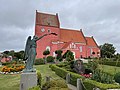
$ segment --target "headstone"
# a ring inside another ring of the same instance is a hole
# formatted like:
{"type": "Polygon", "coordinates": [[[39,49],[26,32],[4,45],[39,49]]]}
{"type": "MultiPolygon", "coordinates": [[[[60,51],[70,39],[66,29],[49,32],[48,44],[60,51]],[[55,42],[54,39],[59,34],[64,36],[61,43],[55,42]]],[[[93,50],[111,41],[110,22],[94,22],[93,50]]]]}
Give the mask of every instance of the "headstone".
{"type": "Polygon", "coordinates": [[[69,84],[70,82],[70,76],[69,72],[66,76],[66,83],[69,84]]]}
{"type": "Polygon", "coordinates": [[[36,72],[29,72],[25,73],[22,73],[21,75],[20,86],[20,90],[28,90],[28,89],[33,87],[36,86],[37,86],[37,76],[36,72]]]}
{"type": "Polygon", "coordinates": [[[80,79],[77,79],[77,90],[83,90],[83,87],[80,79]]]}
{"type": "Polygon", "coordinates": [[[82,60],[76,60],[73,65],[74,68],[73,69],[74,71],[80,74],[84,74],[85,69],[84,68],[82,60]]]}

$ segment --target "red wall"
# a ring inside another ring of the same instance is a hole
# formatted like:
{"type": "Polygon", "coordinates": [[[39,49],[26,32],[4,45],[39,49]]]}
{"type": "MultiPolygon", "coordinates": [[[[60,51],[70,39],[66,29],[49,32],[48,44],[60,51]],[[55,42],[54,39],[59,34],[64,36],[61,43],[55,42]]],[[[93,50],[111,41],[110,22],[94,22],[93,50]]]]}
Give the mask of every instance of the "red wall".
{"type": "MultiPolygon", "coordinates": [[[[60,36],[51,35],[49,35],[44,37],[38,41],[37,42],[37,49],[36,47],[37,54],[36,58],[40,58],[45,57],[43,55],[43,51],[45,51],[47,46],[50,46],[51,51],[55,51],[53,50],[58,48],[56,46],[52,47],[52,45],[51,41],[54,40],[58,40],[58,37],[60,36]]],[[[53,32],[59,35],[59,28],[44,26],[42,26],[36,25],[35,30],[35,35],[37,35],[39,37],[47,33],[52,33],[53,32]],[[43,27],[45,30],[43,33],[41,30],[43,27]],[[48,30],[49,28],[51,32],[48,32],[48,30]]],[[[52,53],[49,54],[52,55],[52,53]]]]}

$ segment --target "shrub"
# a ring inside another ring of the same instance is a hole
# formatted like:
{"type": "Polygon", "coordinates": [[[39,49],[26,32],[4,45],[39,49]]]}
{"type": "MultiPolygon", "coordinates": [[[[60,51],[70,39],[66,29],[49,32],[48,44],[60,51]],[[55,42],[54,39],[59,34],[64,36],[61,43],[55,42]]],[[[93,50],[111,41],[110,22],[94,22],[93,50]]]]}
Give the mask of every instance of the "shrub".
{"type": "Polygon", "coordinates": [[[115,74],[114,78],[116,82],[120,84],[120,72],[119,72],[115,74]]]}
{"type": "Polygon", "coordinates": [[[96,69],[93,74],[92,77],[93,80],[103,83],[105,83],[109,84],[114,83],[113,76],[102,71],[103,70],[97,69],[96,69]]]}
{"type": "Polygon", "coordinates": [[[44,64],[44,59],[40,58],[38,59],[36,59],[34,64],[36,65],[40,65],[44,64]]]}
{"type": "Polygon", "coordinates": [[[57,67],[56,65],[50,65],[50,68],[54,71],[55,71],[56,74],[64,79],[65,79],[68,72],[68,71],[65,70],[65,69],[57,67]]]}
{"type": "Polygon", "coordinates": [[[40,71],[37,71],[37,85],[41,87],[42,76],[41,75],[40,71]]]}
{"type": "Polygon", "coordinates": [[[105,60],[100,60],[99,63],[105,65],[115,66],[120,67],[120,61],[116,62],[118,61],[112,61],[104,59],[105,60]]]}
{"type": "Polygon", "coordinates": [[[54,62],[54,57],[52,56],[48,56],[46,60],[47,60],[48,64],[50,62],[54,62]]]}
{"type": "Polygon", "coordinates": [[[120,86],[118,85],[110,84],[106,84],[100,83],[96,81],[87,79],[86,78],[83,82],[84,85],[86,89],[93,90],[93,88],[97,87],[101,89],[100,90],[114,89],[119,88],[120,88],[120,86]]]}
{"type": "MultiPolygon", "coordinates": [[[[59,88],[68,88],[66,83],[62,80],[52,80],[47,82],[42,86],[42,89],[45,90],[50,90],[48,89],[53,90],[50,88],[56,87],[59,88]]],[[[54,88],[54,89],[55,89],[56,88],[54,88]]]]}
{"type": "Polygon", "coordinates": [[[36,87],[29,88],[28,90],[41,90],[39,86],[34,86],[36,87]]]}

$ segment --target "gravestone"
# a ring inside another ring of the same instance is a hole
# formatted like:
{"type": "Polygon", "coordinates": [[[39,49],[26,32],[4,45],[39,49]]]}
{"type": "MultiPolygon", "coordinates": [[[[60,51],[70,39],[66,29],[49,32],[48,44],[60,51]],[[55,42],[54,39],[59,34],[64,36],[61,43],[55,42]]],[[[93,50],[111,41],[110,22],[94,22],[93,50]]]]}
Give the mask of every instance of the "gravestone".
{"type": "Polygon", "coordinates": [[[73,70],[79,74],[84,74],[85,70],[83,65],[83,61],[81,60],[76,60],[73,65],[73,70]]]}

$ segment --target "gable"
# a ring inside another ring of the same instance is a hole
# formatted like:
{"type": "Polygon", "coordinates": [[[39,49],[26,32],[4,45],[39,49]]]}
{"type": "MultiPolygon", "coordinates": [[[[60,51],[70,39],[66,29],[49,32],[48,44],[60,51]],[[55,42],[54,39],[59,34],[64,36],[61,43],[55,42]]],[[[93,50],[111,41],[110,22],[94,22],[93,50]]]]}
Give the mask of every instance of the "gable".
{"type": "Polygon", "coordinates": [[[97,43],[96,42],[93,37],[85,37],[87,42],[87,45],[90,46],[94,47],[98,47],[97,43]]]}

